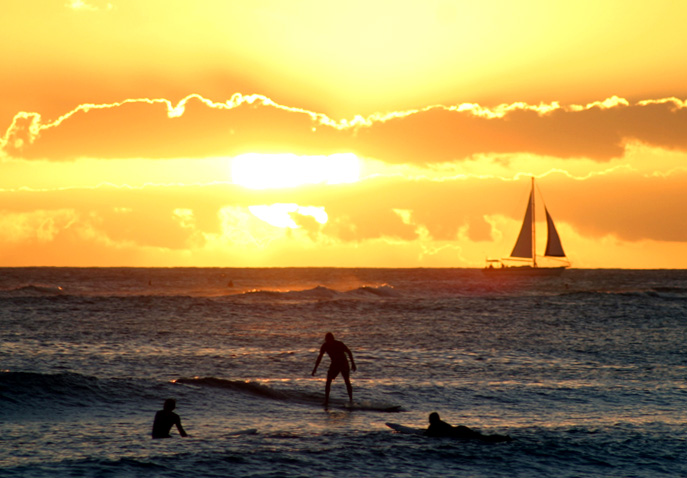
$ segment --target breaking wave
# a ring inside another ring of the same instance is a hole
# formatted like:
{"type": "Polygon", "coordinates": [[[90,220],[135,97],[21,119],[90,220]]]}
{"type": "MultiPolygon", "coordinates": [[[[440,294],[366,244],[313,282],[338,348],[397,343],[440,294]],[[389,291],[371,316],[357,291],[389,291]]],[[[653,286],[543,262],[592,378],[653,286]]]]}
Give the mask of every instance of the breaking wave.
{"type": "MultiPolygon", "coordinates": [[[[320,406],[323,400],[323,395],[316,393],[312,393],[295,390],[278,390],[258,382],[229,380],[212,377],[194,377],[192,378],[179,378],[174,382],[188,385],[204,387],[211,387],[256,396],[263,398],[307,405],[320,406]]],[[[402,411],[401,407],[392,403],[366,401],[356,402],[351,406],[347,400],[331,399],[329,403],[331,407],[342,408],[349,408],[359,410],[390,412],[402,411]]]]}

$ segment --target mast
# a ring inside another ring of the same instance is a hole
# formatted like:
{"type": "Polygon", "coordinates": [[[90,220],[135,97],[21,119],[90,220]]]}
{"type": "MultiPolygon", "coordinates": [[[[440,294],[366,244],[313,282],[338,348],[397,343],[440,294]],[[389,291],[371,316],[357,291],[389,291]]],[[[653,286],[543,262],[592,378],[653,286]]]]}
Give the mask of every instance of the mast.
{"type": "Polygon", "coordinates": [[[536,222],[535,217],[535,191],[534,176],[532,176],[531,181],[531,192],[530,197],[531,205],[530,203],[531,213],[531,231],[532,237],[531,241],[532,247],[532,253],[533,267],[537,267],[536,256],[536,233],[535,226],[536,222]]]}

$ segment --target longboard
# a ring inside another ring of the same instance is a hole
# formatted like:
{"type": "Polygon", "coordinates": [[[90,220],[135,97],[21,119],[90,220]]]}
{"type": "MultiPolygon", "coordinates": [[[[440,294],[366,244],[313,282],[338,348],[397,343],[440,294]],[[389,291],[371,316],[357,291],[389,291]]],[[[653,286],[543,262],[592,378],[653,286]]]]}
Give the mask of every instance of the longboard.
{"type": "Polygon", "coordinates": [[[398,412],[402,411],[402,407],[400,405],[396,405],[388,403],[380,402],[363,401],[359,402],[355,402],[351,403],[347,402],[343,405],[343,408],[349,410],[353,411],[357,410],[364,411],[392,412],[398,412]]]}
{"type": "Polygon", "coordinates": [[[385,425],[400,433],[418,435],[423,435],[426,429],[405,426],[397,423],[393,423],[387,422],[385,425]]]}

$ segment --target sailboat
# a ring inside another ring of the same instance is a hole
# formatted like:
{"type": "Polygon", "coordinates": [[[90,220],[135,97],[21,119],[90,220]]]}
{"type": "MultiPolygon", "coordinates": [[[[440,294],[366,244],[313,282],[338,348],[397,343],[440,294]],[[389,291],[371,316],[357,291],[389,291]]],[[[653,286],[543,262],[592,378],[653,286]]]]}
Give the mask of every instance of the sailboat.
{"type": "Polygon", "coordinates": [[[487,259],[487,266],[483,271],[487,273],[517,273],[527,275],[557,275],[562,273],[570,264],[566,257],[560,238],[557,232],[552,218],[544,204],[547,228],[547,242],[544,257],[562,264],[554,266],[540,266],[537,261],[536,249],[535,218],[535,180],[532,176],[531,189],[525,214],[520,232],[510,257],[502,259],[487,259]],[[522,265],[509,265],[510,262],[518,262],[522,265]]]}

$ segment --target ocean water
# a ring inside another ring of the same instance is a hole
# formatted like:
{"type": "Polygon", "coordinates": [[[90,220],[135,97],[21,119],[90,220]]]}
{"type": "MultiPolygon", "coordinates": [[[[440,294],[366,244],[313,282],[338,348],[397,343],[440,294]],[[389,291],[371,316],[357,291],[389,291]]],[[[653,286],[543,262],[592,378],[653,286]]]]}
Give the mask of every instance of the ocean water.
{"type": "Polygon", "coordinates": [[[687,271],[569,270],[557,278],[497,277],[466,269],[123,269],[20,268],[0,270],[0,476],[321,477],[455,476],[468,477],[687,477],[687,271]],[[331,407],[322,407],[327,357],[314,378],[310,374],[325,333],[330,331],[352,349],[358,368],[352,377],[356,409],[346,409],[347,396],[341,377],[333,382],[331,407]],[[449,423],[512,436],[513,442],[487,443],[401,434],[384,425],[388,422],[423,428],[433,410],[449,423]],[[177,411],[190,438],[150,439],[153,416],[168,397],[177,398],[177,411]],[[252,435],[235,433],[254,428],[252,435]]]}

